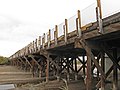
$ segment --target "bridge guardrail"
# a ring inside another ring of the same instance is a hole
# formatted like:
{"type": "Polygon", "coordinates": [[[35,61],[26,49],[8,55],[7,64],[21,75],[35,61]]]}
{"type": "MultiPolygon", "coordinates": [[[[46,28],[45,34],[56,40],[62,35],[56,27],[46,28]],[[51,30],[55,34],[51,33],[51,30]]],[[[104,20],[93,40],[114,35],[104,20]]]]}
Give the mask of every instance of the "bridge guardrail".
{"type": "Polygon", "coordinates": [[[58,25],[58,37],[62,36],[63,34],[64,36],[64,30],[63,26],[65,25],[65,22],[64,22],[58,25]]]}
{"type": "Polygon", "coordinates": [[[82,27],[88,24],[92,23],[96,21],[96,11],[97,3],[96,2],[92,4],[86,8],[82,10],[81,11],[81,25],[82,27]]]}
{"type": "Polygon", "coordinates": [[[69,33],[76,30],[76,21],[77,15],[75,15],[71,17],[68,19],[68,33],[69,33]]]}
{"type": "Polygon", "coordinates": [[[120,0],[101,0],[102,13],[103,15],[102,14],[103,18],[105,18],[114,14],[118,12],[120,12],[120,0]]]}
{"type": "Polygon", "coordinates": [[[64,36],[64,41],[67,42],[67,34],[75,30],[77,30],[77,34],[76,35],[80,37],[81,35],[81,31],[83,27],[87,28],[87,25],[90,24],[89,27],[93,23],[97,21],[98,21],[99,26],[98,24],[99,29],[100,33],[103,29],[102,28],[102,15],[103,17],[104,18],[116,13],[116,12],[120,12],[120,7],[119,3],[120,1],[118,0],[101,0],[101,4],[100,5],[100,0],[95,0],[98,1],[94,3],[77,13],[80,13],[78,14],[77,14],[71,17],[57,26],[57,25],[52,29],[48,32],[43,34],[43,36],[40,36],[38,40],[40,42],[37,42],[37,40],[31,43],[25,47],[18,51],[13,55],[10,57],[16,58],[14,57],[26,55],[29,53],[33,53],[32,52],[42,49],[40,48],[45,49],[45,47],[46,43],[48,48],[49,48],[51,44],[51,41],[54,41],[54,46],[57,45],[58,36],[59,37],[64,36]],[[114,7],[110,6],[113,5],[114,5],[114,7]],[[97,9],[97,13],[96,11],[97,9]]]}
{"type": "Polygon", "coordinates": [[[51,29],[51,41],[54,40],[54,34],[55,28],[51,29]]]}

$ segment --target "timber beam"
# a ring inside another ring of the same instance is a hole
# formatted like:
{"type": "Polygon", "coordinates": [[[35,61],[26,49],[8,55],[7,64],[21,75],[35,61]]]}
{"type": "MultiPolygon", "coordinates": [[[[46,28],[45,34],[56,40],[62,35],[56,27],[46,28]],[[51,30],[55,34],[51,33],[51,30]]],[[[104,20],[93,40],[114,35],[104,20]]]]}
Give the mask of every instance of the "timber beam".
{"type": "Polygon", "coordinates": [[[104,87],[104,80],[106,79],[105,76],[106,78],[105,72],[103,68],[104,66],[103,61],[102,61],[101,65],[102,64],[100,67],[98,60],[101,58],[99,57],[103,58],[103,59],[100,60],[103,60],[105,58],[104,57],[99,55],[99,52],[96,60],[95,56],[96,57],[92,51],[92,48],[90,47],[91,45],[91,43],[87,42],[82,36],[79,43],[81,44],[79,45],[83,45],[81,46],[85,49],[87,57],[87,79],[86,86],[87,90],[92,90],[92,86],[91,88],[92,84],[92,75],[91,75],[95,67],[96,67],[99,72],[100,74],[101,72],[101,80],[102,82],[101,87],[105,88],[104,87]],[[92,68],[92,61],[94,63],[92,68]]]}
{"type": "Polygon", "coordinates": [[[30,67],[30,72],[34,71],[33,70],[33,67],[29,60],[28,61],[27,57],[24,56],[23,58],[25,59],[26,63],[26,70],[27,68],[27,63],[30,67]]]}
{"type": "Polygon", "coordinates": [[[80,42],[86,51],[86,52],[90,57],[91,55],[91,58],[94,63],[96,67],[99,71],[104,79],[105,79],[105,74],[101,67],[98,63],[96,59],[95,58],[94,54],[91,52],[93,51],[89,52],[89,49],[92,49],[88,46],[90,45],[83,39],[81,39],[80,42]]]}
{"type": "Polygon", "coordinates": [[[26,64],[21,57],[17,58],[22,62],[22,66],[21,69],[24,69],[26,66],[26,64]]]}
{"type": "MultiPolygon", "coordinates": [[[[35,73],[39,73],[38,75],[41,79],[42,74],[41,76],[42,72],[41,74],[42,67],[35,58],[36,56],[37,55],[29,55],[30,58],[35,62],[38,67],[39,68],[36,68],[38,72],[35,73]],[[38,69],[39,69],[39,70],[38,71],[38,69]]],[[[38,57],[39,56],[37,56],[37,57],[38,57]]]]}

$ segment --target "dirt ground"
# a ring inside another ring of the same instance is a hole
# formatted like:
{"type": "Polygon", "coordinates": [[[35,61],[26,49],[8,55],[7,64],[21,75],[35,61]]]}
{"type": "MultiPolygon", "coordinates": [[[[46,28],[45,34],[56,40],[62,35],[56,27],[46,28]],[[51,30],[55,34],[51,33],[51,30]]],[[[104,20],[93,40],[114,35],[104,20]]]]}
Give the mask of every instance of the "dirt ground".
{"type": "MultiPolygon", "coordinates": [[[[22,85],[24,84],[14,85],[17,87],[13,89],[8,89],[11,90],[85,90],[85,84],[83,79],[81,79],[77,81],[72,81],[66,84],[63,80],[59,81],[55,80],[56,81],[51,81],[47,83],[45,82],[33,84],[29,83],[22,85]]],[[[8,79],[23,78],[29,78],[32,76],[28,75],[25,76],[24,73],[27,73],[23,71],[18,69],[18,68],[11,66],[6,66],[2,65],[1,67],[0,65],[0,80],[8,79]],[[23,73],[20,75],[19,74],[19,73],[23,73]],[[18,75],[15,74],[17,74],[18,72],[18,75]]],[[[106,85],[105,88],[106,86],[105,90],[112,90],[112,80],[113,82],[112,77],[112,72],[111,74],[107,79],[106,85]]],[[[119,81],[118,84],[120,90],[120,73],[119,71],[118,77],[119,81]]],[[[96,79],[91,82],[96,83],[96,79]]],[[[93,90],[95,90],[94,88],[93,90]]]]}
{"type": "Polygon", "coordinates": [[[31,77],[32,74],[28,72],[24,72],[24,71],[18,69],[17,67],[11,66],[0,65],[0,80],[4,80],[13,79],[28,78],[32,78],[31,77]]]}
{"type": "Polygon", "coordinates": [[[19,70],[16,66],[16,68],[12,66],[0,65],[0,73],[3,72],[19,72],[23,70],[19,70]]]}

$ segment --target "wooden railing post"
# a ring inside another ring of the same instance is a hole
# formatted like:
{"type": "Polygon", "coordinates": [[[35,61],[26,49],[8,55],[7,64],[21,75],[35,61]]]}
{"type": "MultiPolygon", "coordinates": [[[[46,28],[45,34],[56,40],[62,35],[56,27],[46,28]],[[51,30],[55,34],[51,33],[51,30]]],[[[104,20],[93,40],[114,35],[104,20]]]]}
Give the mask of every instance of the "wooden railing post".
{"type": "Polygon", "coordinates": [[[77,34],[80,39],[81,36],[81,32],[82,34],[81,27],[81,21],[80,10],[78,10],[77,18],[78,17],[76,20],[76,24],[77,34]]]}
{"type": "Polygon", "coordinates": [[[65,25],[63,26],[64,30],[64,35],[65,43],[67,43],[67,38],[68,34],[67,36],[68,32],[68,21],[69,20],[65,19],[65,25]]]}
{"type": "Polygon", "coordinates": [[[45,44],[45,34],[44,32],[42,39],[42,47],[44,50],[45,44]]]}
{"type": "Polygon", "coordinates": [[[38,45],[38,50],[40,50],[41,46],[41,36],[39,36],[38,45]]]}
{"type": "Polygon", "coordinates": [[[97,0],[97,7],[99,7],[99,9],[100,19],[102,19],[102,11],[101,4],[101,0],[97,0]]]}
{"type": "Polygon", "coordinates": [[[34,40],[32,44],[33,44],[33,48],[32,46],[33,49],[32,54],[34,51],[34,40]]]}
{"type": "Polygon", "coordinates": [[[57,45],[58,33],[58,27],[59,26],[55,25],[55,29],[54,34],[55,45],[57,45]]]}
{"type": "Polygon", "coordinates": [[[51,36],[51,30],[49,28],[49,32],[47,36],[48,42],[48,48],[50,48],[51,36]]]}
{"type": "Polygon", "coordinates": [[[103,33],[103,28],[102,19],[102,15],[101,2],[100,0],[97,0],[97,4],[96,13],[98,24],[99,32],[102,33],[103,33]]]}

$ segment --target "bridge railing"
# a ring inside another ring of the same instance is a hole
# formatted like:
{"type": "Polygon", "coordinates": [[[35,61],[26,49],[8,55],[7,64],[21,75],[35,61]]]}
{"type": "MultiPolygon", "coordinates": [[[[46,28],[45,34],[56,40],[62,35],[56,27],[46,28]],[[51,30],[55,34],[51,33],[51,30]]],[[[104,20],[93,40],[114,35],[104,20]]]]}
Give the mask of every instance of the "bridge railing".
{"type": "Polygon", "coordinates": [[[55,28],[51,29],[50,33],[51,37],[51,41],[54,40],[54,34],[55,28]]]}
{"type": "Polygon", "coordinates": [[[62,23],[58,25],[58,37],[62,36],[63,34],[64,36],[64,28],[62,27],[66,24],[63,22],[62,23]]]}
{"type": "Polygon", "coordinates": [[[68,33],[69,33],[76,30],[76,19],[78,18],[77,15],[77,14],[73,16],[68,19],[68,33]]]}
{"type": "Polygon", "coordinates": [[[99,29],[103,30],[102,29],[102,15],[104,19],[106,17],[107,17],[111,15],[115,14],[115,13],[120,11],[120,7],[119,3],[120,1],[118,0],[101,0],[101,4],[100,5],[100,0],[96,0],[98,1],[92,4],[86,8],[80,11],[75,15],[69,18],[70,19],[65,19],[65,21],[58,25],[54,25],[56,26],[54,28],[49,30],[49,32],[42,34],[44,35],[39,37],[39,38],[32,42],[28,45],[22,49],[18,51],[18,52],[14,54],[16,55],[12,55],[12,57],[19,56],[27,55],[27,54],[31,53],[31,54],[35,52],[40,51],[42,49],[47,49],[51,47],[54,47],[58,45],[58,38],[63,38],[62,40],[66,43],[68,38],[66,37],[68,37],[68,33],[70,33],[76,30],[77,30],[76,36],[79,36],[80,38],[82,30],[84,29],[86,30],[88,26],[92,26],[93,23],[97,21],[98,21],[99,26],[98,24],[99,29]],[[19,51],[19,55],[17,55],[18,53],[19,51]],[[112,7],[113,6],[115,7],[112,7]]]}
{"type": "Polygon", "coordinates": [[[81,11],[81,25],[82,27],[87,25],[88,24],[92,23],[96,21],[96,11],[97,3],[96,2],[92,4],[86,8],[82,10],[81,11]]]}
{"type": "MultiPolygon", "coordinates": [[[[31,54],[37,51],[38,50],[47,48],[45,47],[47,43],[47,47],[48,49],[51,45],[52,40],[54,44],[55,47],[57,45],[58,41],[58,37],[64,37],[63,41],[66,43],[67,41],[67,34],[79,29],[80,27],[81,29],[81,20],[83,20],[83,21],[82,25],[84,25],[90,23],[90,22],[95,20],[90,19],[92,20],[88,22],[84,21],[84,19],[81,19],[79,15],[78,17],[79,14],[77,14],[73,16],[68,19],[64,19],[66,20],[60,24],[55,26],[55,27],[48,32],[43,34],[44,35],[39,37],[38,42],[36,38],[36,40],[32,42],[28,45],[19,51],[20,52],[19,55],[20,56],[26,55],[30,53],[31,54]]],[[[84,17],[83,16],[87,14],[85,13],[90,10],[88,10],[86,9],[82,11],[82,16],[81,14],[82,18],[91,18],[89,17],[88,16],[88,15],[84,17]]],[[[93,8],[91,5],[92,9],[93,9],[93,8]]],[[[14,58],[16,56],[15,54],[14,58]]],[[[91,14],[90,12],[89,14],[91,14]]],[[[94,14],[93,16],[95,16],[94,14]]],[[[94,9],[95,11],[95,8],[94,9]]],[[[77,33],[76,34],[77,36],[77,33]]]]}
{"type": "Polygon", "coordinates": [[[118,12],[120,12],[120,0],[101,0],[101,4],[102,10],[103,18],[105,18],[114,14],[118,12]]]}

